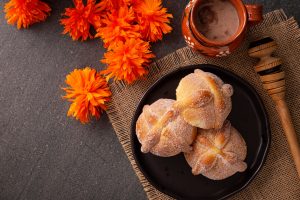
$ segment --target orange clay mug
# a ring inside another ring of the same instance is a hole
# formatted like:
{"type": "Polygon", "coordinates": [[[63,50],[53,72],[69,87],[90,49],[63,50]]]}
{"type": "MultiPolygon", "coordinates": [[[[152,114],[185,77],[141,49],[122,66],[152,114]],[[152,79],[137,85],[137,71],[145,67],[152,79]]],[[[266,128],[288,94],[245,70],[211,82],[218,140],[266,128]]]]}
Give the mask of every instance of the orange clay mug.
{"type": "Polygon", "coordinates": [[[214,57],[221,57],[229,55],[233,51],[242,43],[248,26],[258,24],[263,20],[262,11],[262,5],[244,5],[242,0],[191,0],[185,8],[182,21],[182,32],[187,44],[192,48],[207,56],[214,57]]]}

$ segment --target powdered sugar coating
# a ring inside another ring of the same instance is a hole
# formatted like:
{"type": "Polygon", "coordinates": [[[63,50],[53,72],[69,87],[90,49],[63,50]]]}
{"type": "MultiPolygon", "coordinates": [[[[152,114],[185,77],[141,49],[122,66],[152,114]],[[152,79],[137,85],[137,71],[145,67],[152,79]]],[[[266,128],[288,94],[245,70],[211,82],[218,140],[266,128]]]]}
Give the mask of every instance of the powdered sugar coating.
{"type": "Polygon", "coordinates": [[[195,128],[194,128],[183,120],[178,111],[173,107],[175,100],[167,99],[160,99],[150,105],[145,105],[142,113],[139,117],[136,124],[136,132],[139,142],[142,144],[141,151],[145,153],[150,152],[158,156],[167,157],[176,155],[182,152],[188,152],[192,150],[190,146],[195,138],[196,134],[195,128]]]}
{"type": "Polygon", "coordinates": [[[210,129],[211,130],[198,129],[198,135],[196,139],[193,144],[193,151],[189,153],[185,153],[185,157],[187,161],[192,168],[192,172],[196,175],[201,174],[205,176],[210,179],[216,180],[220,180],[224,179],[233,175],[237,172],[242,172],[246,170],[247,164],[243,161],[246,157],[247,152],[247,148],[246,144],[244,140],[237,130],[231,126],[229,121],[226,121],[222,129],[218,130],[210,129]]]}
{"type": "Polygon", "coordinates": [[[212,129],[210,128],[220,129],[230,112],[232,107],[231,98],[233,93],[233,89],[231,85],[225,83],[217,76],[211,73],[196,69],[194,72],[184,77],[180,82],[176,90],[176,98],[177,100],[176,105],[185,121],[194,126],[205,129],[212,129]],[[210,96],[212,98],[207,98],[210,96]],[[206,95],[199,95],[204,94],[206,95]]]}

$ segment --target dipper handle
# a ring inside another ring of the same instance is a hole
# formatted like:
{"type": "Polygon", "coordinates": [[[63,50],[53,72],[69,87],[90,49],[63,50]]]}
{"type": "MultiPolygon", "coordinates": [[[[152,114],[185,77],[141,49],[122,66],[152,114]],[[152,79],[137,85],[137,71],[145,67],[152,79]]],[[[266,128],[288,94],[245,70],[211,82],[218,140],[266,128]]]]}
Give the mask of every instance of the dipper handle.
{"type": "Polygon", "coordinates": [[[285,100],[283,99],[277,99],[279,100],[274,100],[276,105],[276,109],[279,115],[280,120],[286,137],[289,145],[290,151],[292,155],[296,168],[299,178],[300,176],[300,147],[295,130],[294,126],[293,126],[291,118],[290,113],[285,100]]]}

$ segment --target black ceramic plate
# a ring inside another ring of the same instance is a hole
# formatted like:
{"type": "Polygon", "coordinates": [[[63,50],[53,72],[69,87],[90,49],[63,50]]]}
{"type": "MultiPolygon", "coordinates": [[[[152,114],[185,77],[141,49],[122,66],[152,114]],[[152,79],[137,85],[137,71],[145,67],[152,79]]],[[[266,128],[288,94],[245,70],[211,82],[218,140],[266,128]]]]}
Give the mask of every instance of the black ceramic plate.
{"type": "Polygon", "coordinates": [[[265,160],[270,141],[270,130],[267,115],[261,99],[254,89],[247,82],[231,72],[212,65],[199,65],[197,66],[189,66],[178,70],[163,77],[154,84],[146,93],[139,104],[132,122],[131,138],[133,155],[139,168],[150,183],[162,192],[167,194],[177,199],[192,199],[215,200],[224,199],[245,188],[258,172],[265,160]],[[176,99],[175,90],[181,78],[192,72],[198,68],[213,73],[220,77],[224,82],[232,85],[234,89],[234,94],[232,98],[232,103],[233,107],[231,112],[229,118],[233,126],[239,130],[247,144],[247,155],[246,160],[248,167],[246,171],[242,173],[238,173],[224,180],[218,181],[213,181],[201,175],[195,176],[191,174],[191,169],[185,160],[183,154],[171,157],[165,158],[155,156],[150,153],[145,154],[140,151],[141,146],[136,136],[135,131],[136,121],[142,111],[143,106],[152,103],[161,98],[165,98],[176,99]]]}

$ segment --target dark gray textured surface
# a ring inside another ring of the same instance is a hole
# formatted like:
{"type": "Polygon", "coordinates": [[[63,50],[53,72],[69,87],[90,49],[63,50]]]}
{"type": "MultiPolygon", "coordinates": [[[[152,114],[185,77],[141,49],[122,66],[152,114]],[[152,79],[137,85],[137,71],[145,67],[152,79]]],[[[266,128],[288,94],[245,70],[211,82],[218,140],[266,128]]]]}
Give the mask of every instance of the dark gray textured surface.
{"type": "MultiPolygon", "coordinates": [[[[0,200],[21,199],[38,200],[45,199],[145,199],[146,197],[120,145],[106,116],[87,125],[83,125],[77,121],[66,117],[66,114],[69,104],[61,99],[63,93],[59,88],[64,85],[64,77],[76,67],[82,67],[89,65],[101,70],[104,66],[99,62],[105,50],[99,40],[94,40],[86,42],[72,42],[70,37],[61,35],[62,29],[58,22],[60,15],[64,8],[71,5],[71,0],[60,1],[51,0],[52,14],[45,23],[34,25],[30,29],[18,31],[15,27],[7,25],[2,12],[0,14],[0,157],[0,200]]],[[[174,29],[173,33],[165,37],[163,41],[155,44],[152,49],[159,58],[185,45],[180,33],[180,17],[187,0],[169,0],[164,3],[174,16],[173,25],[174,29]]],[[[299,0],[270,0],[265,2],[266,11],[280,8],[284,8],[288,16],[295,16],[299,21],[299,0]]],[[[0,9],[2,10],[6,0],[0,2],[0,9]]]]}

